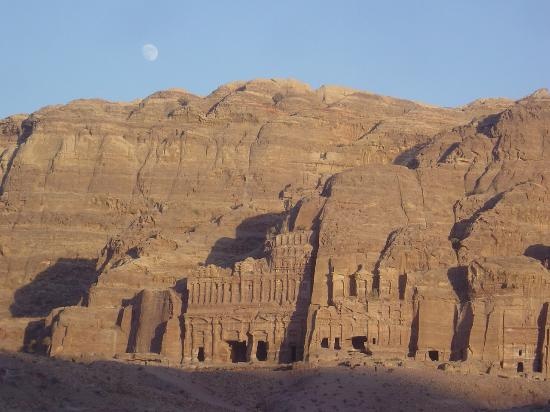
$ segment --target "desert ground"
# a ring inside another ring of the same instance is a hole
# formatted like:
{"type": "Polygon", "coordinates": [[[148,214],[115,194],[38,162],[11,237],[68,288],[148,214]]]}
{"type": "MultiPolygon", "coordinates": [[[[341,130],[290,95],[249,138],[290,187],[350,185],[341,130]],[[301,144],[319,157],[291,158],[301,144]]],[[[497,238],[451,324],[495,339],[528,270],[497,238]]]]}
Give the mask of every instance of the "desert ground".
{"type": "Polygon", "coordinates": [[[179,411],[183,410],[204,411],[366,411],[416,411],[519,410],[550,410],[550,381],[485,374],[464,374],[460,372],[437,369],[437,365],[411,363],[401,366],[373,362],[351,367],[349,362],[341,365],[317,367],[298,364],[293,368],[277,366],[259,368],[246,365],[224,370],[212,368],[189,370],[147,365],[139,365],[113,361],[71,362],[30,355],[5,353],[0,356],[0,409],[8,411],[179,411]]]}

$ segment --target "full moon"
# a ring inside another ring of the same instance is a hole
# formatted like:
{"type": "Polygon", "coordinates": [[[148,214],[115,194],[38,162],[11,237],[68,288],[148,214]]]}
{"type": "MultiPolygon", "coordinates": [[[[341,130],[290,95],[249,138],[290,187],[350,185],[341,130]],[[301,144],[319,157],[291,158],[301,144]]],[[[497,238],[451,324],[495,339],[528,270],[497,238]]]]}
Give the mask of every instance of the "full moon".
{"type": "Polygon", "coordinates": [[[157,59],[158,55],[158,50],[156,46],[152,44],[145,44],[142,48],[142,53],[144,58],[149,61],[154,61],[157,59]]]}

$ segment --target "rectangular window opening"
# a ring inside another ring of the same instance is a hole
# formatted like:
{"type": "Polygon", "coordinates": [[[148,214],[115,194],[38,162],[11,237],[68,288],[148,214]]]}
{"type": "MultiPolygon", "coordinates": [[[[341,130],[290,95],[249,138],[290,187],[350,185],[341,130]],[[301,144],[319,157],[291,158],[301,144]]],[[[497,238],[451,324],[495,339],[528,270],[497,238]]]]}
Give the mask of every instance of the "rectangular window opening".
{"type": "Polygon", "coordinates": [[[264,341],[258,341],[257,346],[256,355],[256,359],[259,361],[266,361],[267,359],[268,344],[264,341]]]}
{"type": "Polygon", "coordinates": [[[430,359],[430,360],[435,361],[439,361],[439,352],[436,350],[430,350],[429,352],[428,350],[428,355],[430,359]]]}
{"type": "Polygon", "coordinates": [[[365,344],[367,341],[367,337],[365,336],[353,336],[351,340],[352,346],[353,348],[362,352],[362,353],[366,353],[366,348],[365,344]]]}
{"type": "Polygon", "coordinates": [[[231,352],[231,361],[234,363],[243,362],[247,362],[247,345],[246,341],[227,341],[228,345],[230,346],[231,352]]]}

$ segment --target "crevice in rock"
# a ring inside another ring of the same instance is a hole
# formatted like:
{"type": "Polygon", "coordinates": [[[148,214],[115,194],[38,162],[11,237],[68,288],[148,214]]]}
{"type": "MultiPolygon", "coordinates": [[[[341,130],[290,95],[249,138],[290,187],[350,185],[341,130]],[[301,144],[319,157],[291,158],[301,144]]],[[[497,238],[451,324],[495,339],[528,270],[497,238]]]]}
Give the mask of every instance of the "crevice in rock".
{"type": "Polygon", "coordinates": [[[0,196],[2,196],[5,190],[5,186],[8,180],[12,166],[21,148],[32,134],[35,128],[38,121],[32,118],[32,116],[23,121],[21,124],[21,132],[17,139],[16,146],[11,155],[6,165],[6,169],[3,175],[2,180],[0,184],[0,196]]]}

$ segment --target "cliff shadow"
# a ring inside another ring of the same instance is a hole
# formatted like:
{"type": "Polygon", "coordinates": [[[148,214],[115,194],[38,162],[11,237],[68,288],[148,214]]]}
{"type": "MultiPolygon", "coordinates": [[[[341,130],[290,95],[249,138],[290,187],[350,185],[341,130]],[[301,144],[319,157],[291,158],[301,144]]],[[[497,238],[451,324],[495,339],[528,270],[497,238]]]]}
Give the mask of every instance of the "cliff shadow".
{"type": "Polygon", "coordinates": [[[71,410],[109,411],[114,410],[214,410],[237,411],[249,410],[268,411],[295,410],[400,410],[409,411],[426,410],[491,410],[523,407],[517,410],[544,410],[548,401],[547,383],[513,379],[504,379],[494,376],[468,376],[440,371],[385,367],[381,364],[376,367],[335,367],[304,369],[286,371],[279,368],[241,368],[189,370],[158,365],[115,362],[106,360],[81,362],[19,354],[0,353],[0,379],[2,383],[2,410],[48,411],[71,410]],[[488,393],[479,387],[492,388],[488,393]]]}
{"type": "Polygon", "coordinates": [[[466,266],[451,267],[447,272],[448,279],[459,301],[454,318],[454,331],[451,343],[451,350],[450,361],[467,360],[469,352],[469,343],[471,331],[473,324],[473,313],[470,299],[468,277],[468,271],[466,266]]]}
{"type": "Polygon", "coordinates": [[[14,150],[9,158],[5,167],[5,171],[0,183],[0,196],[4,194],[5,187],[9,179],[11,169],[14,162],[22,145],[26,142],[33,132],[34,127],[36,123],[30,118],[26,118],[21,124],[21,131],[17,139],[15,150],[14,150]]]}
{"type": "Polygon", "coordinates": [[[548,269],[550,269],[550,246],[539,244],[535,244],[525,248],[524,255],[528,257],[531,257],[538,260],[548,269]]]}
{"type": "Polygon", "coordinates": [[[48,352],[49,343],[51,334],[51,326],[46,326],[44,318],[39,320],[31,320],[25,329],[23,340],[23,344],[19,351],[23,352],[30,353],[37,355],[46,355],[48,352]]]}
{"type": "MultiPolygon", "coordinates": [[[[282,364],[303,361],[307,354],[311,336],[308,335],[308,316],[314,283],[314,278],[319,242],[320,218],[323,209],[322,208],[312,221],[311,229],[312,231],[310,242],[313,248],[304,272],[303,277],[298,287],[298,295],[295,308],[290,317],[280,349],[279,362],[282,364]]],[[[291,213],[289,225],[294,230],[296,215],[296,210],[302,205],[298,205],[295,211],[291,213]]]]}
{"type": "Polygon", "coordinates": [[[457,250],[460,248],[460,241],[464,240],[469,234],[471,227],[479,217],[483,213],[494,208],[502,199],[504,194],[503,192],[492,197],[485,202],[480,208],[476,210],[469,216],[463,219],[456,222],[451,229],[449,235],[449,239],[452,243],[454,249],[457,250]]]}
{"type": "Polygon", "coordinates": [[[298,292],[298,298],[295,309],[290,317],[280,348],[278,363],[285,364],[303,361],[305,349],[307,333],[307,319],[310,302],[310,297],[311,293],[310,286],[311,282],[307,282],[301,281],[298,292]]]}
{"type": "Polygon", "coordinates": [[[495,113],[497,114],[492,114],[487,116],[480,121],[479,121],[477,125],[476,130],[478,133],[483,134],[489,137],[491,137],[491,129],[497,124],[500,119],[502,115],[502,113],[495,113]]]}
{"type": "Polygon", "coordinates": [[[53,308],[76,305],[87,302],[89,289],[97,280],[96,263],[98,259],[79,259],[59,258],[56,263],[40,273],[29,283],[16,290],[13,297],[13,302],[9,308],[13,317],[43,317],[48,315],[53,308]]]}
{"type": "Polygon", "coordinates": [[[549,303],[547,302],[543,304],[537,320],[538,330],[538,334],[537,345],[535,351],[536,355],[532,366],[534,371],[543,372],[544,352],[546,330],[546,326],[548,319],[549,303]]]}
{"type": "Polygon", "coordinates": [[[211,250],[205,262],[206,265],[213,264],[225,268],[231,268],[235,263],[243,260],[249,257],[259,258],[264,255],[264,243],[267,235],[270,229],[278,227],[283,221],[288,214],[284,213],[271,213],[254,216],[244,220],[236,227],[235,238],[224,237],[217,240],[211,250]]]}
{"type": "Polygon", "coordinates": [[[392,164],[404,166],[410,169],[416,169],[420,165],[420,161],[418,160],[418,156],[423,149],[429,145],[429,143],[421,143],[416,145],[398,154],[393,160],[392,164]]]}

